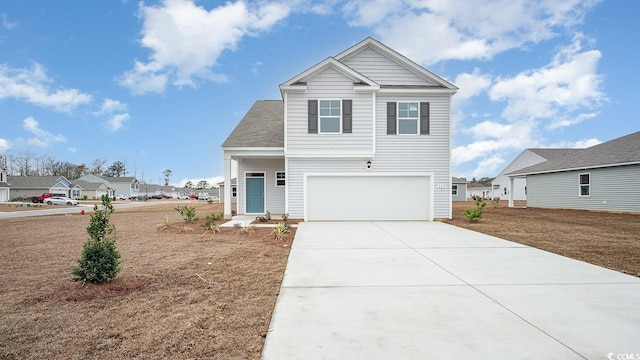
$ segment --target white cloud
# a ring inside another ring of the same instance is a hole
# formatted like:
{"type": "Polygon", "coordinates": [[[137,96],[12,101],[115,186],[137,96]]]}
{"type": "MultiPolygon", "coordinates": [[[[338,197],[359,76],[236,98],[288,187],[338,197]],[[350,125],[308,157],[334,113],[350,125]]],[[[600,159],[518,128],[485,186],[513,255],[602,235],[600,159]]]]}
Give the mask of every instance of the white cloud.
{"type": "Polygon", "coordinates": [[[12,30],[13,29],[18,25],[17,22],[15,22],[9,21],[8,17],[6,14],[2,13],[1,15],[0,13],[0,22],[3,28],[8,30],[12,30]]]}
{"type": "Polygon", "coordinates": [[[462,73],[457,75],[454,82],[459,89],[455,96],[456,105],[462,103],[468,99],[477,96],[488,89],[491,86],[492,82],[491,76],[487,74],[480,74],[480,69],[475,68],[473,73],[462,73]]]}
{"type": "Polygon", "coordinates": [[[0,138],[0,154],[4,154],[8,151],[7,150],[11,148],[11,146],[9,140],[2,138],[0,138]]]}
{"type": "Polygon", "coordinates": [[[83,104],[87,103],[91,101],[91,96],[76,89],[64,89],[50,90],[50,84],[52,81],[47,75],[46,70],[43,65],[35,62],[30,69],[16,68],[12,68],[4,64],[0,65],[0,99],[8,98],[12,98],[30,103],[36,105],[54,109],[60,112],[68,112],[83,104]]]}
{"type": "Polygon", "coordinates": [[[127,105],[117,100],[107,98],[105,99],[104,99],[102,104],[100,110],[95,113],[96,115],[111,114],[115,112],[126,112],[127,110],[127,105]]]}
{"type": "Polygon", "coordinates": [[[251,66],[251,72],[256,75],[260,73],[260,69],[263,64],[261,61],[255,61],[251,66]]]}
{"type": "Polygon", "coordinates": [[[101,117],[105,117],[108,119],[102,124],[108,131],[113,132],[119,131],[119,130],[124,128],[124,123],[130,119],[130,116],[127,112],[128,108],[127,104],[125,104],[117,100],[107,98],[104,99],[100,109],[92,114],[96,116],[101,117]]]}
{"type": "Polygon", "coordinates": [[[25,140],[27,144],[41,148],[47,148],[51,146],[56,143],[64,143],[68,140],[64,136],[60,134],[56,135],[49,132],[41,128],[40,127],[38,122],[32,117],[28,117],[23,120],[23,128],[35,136],[25,140]]]}
{"type": "MultiPolygon", "coordinates": [[[[528,119],[549,119],[570,117],[573,112],[586,108],[594,108],[607,99],[600,89],[601,85],[601,76],[597,74],[596,69],[601,53],[596,50],[592,50],[581,52],[581,37],[576,37],[571,45],[560,50],[551,63],[543,68],[524,71],[511,78],[498,79],[489,92],[492,101],[506,101],[507,104],[502,114],[504,118],[513,121],[528,119]]],[[[571,116],[577,118],[579,114],[571,116]]]]}
{"type": "Polygon", "coordinates": [[[74,154],[77,153],[77,148],[73,147],[70,147],[66,149],[69,151],[69,152],[74,154]]]}
{"type": "Polygon", "coordinates": [[[151,51],[148,62],[136,61],[133,69],[123,74],[117,81],[136,95],[151,92],[163,92],[169,83],[178,86],[195,86],[197,80],[228,81],[226,75],[214,72],[213,69],[222,53],[227,50],[236,50],[238,44],[245,36],[254,36],[269,29],[289,14],[290,8],[282,3],[261,2],[256,4],[248,4],[242,1],[230,2],[210,10],[197,5],[191,0],[164,0],[159,6],[146,6],[141,2],[139,10],[143,23],[141,45],[151,51]]]}
{"type": "Polygon", "coordinates": [[[479,162],[477,168],[473,170],[471,176],[479,178],[486,176],[486,174],[498,174],[502,170],[504,163],[505,165],[505,160],[499,155],[493,155],[479,162]]]}
{"type": "Polygon", "coordinates": [[[130,119],[130,115],[127,113],[121,113],[123,114],[118,114],[111,116],[109,120],[104,123],[105,128],[111,132],[115,132],[123,128],[125,122],[130,119]]]}
{"type": "Polygon", "coordinates": [[[580,123],[586,120],[594,118],[600,114],[597,112],[593,113],[588,113],[580,114],[574,117],[566,118],[555,118],[551,119],[551,123],[545,127],[549,130],[555,130],[559,128],[567,127],[575,125],[580,123]]]}
{"type": "Polygon", "coordinates": [[[599,0],[540,1],[524,0],[502,0],[484,1],[480,4],[475,0],[444,1],[438,0],[407,0],[403,1],[383,0],[370,1],[360,0],[350,0],[344,7],[345,15],[352,26],[373,27],[374,31],[383,41],[407,56],[423,64],[430,65],[440,61],[453,59],[464,60],[477,59],[488,60],[497,54],[513,48],[521,48],[555,37],[559,29],[569,28],[582,22],[585,15],[599,0]]]}

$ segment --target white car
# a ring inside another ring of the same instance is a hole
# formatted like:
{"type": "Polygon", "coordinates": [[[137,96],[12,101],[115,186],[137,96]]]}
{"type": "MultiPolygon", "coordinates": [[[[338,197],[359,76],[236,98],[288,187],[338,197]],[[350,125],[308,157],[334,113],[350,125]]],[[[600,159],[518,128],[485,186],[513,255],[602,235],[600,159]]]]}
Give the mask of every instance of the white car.
{"type": "Polygon", "coordinates": [[[65,197],[51,197],[46,199],[45,200],[46,204],[51,205],[78,205],[80,201],[65,197]]]}

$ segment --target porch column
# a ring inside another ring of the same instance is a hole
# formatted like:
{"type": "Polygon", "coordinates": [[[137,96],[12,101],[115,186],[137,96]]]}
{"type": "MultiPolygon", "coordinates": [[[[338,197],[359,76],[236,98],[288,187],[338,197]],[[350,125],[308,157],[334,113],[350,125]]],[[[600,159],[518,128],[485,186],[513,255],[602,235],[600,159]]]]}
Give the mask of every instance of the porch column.
{"type": "Polygon", "coordinates": [[[232,216],[232,212],[231,207],[232,203],[231,178],[232,177],[231,170],[231,162],[232,160],[229,154],[224,153],[224,218],[229,220],[232,216]]]}
{"type": "Polygon", "coordinates": [[[509,178],[509,186],[508,190],[509,194],[509,202],[508,206],[510,207],[514,207],[514,202],[513,193],[512,189],[514,188],[514,182],[515,178],[511,176],[509,178]]]}

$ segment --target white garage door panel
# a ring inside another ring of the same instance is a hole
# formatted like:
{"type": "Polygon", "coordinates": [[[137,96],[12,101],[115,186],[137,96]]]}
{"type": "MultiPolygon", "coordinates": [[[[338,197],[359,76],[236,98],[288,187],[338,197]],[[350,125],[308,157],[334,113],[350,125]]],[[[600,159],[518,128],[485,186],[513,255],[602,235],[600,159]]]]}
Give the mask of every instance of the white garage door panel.
{"type": "Polygon", "coordinates": [[[307,180],[307,196],[306,217],[308,221],[317,220],[431,220],[430,207],[431,182],[429,176],[318,176],[308,175],[307,180]]]}

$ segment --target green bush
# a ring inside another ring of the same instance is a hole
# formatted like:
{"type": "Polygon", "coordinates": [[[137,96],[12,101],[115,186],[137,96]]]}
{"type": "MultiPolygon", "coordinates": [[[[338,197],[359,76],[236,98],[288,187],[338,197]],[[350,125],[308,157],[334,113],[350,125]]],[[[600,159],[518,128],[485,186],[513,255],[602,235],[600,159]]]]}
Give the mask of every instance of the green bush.
{"type": "Polygon", "coordinates": [[[116,229],[114,225],[110,223],[110,216],[114,210],[109,197],[105,194],[102,198],[102,209],[95,205],[94,212],[91,216],[89,225],[87,231],[90,237],[83,246],[83,251],[81,257],[78,261],[78,266],[73,269],[72,274],[84,282],[98,284],[105,283],[113,279],[120,270],[119,265],[121,256],[116,247],[116,229]]]}
{"type": "Polygon", "coordinates": [[[273,234],[275,238],[276,239],[281,241],[285,239],[286,234],[290,232],[290,227],[287,223],[283,222],[281,222],[275,226],[273,230],[273,234]]]}
{"type": "Polygon", "coordinates": [[[476,223],[477,223],[480,218],[481,218],[483,214],[484,208],[487,204],[482,199],[478,197],[475,201],[476,207],[476,209],[468,209],[464,210],[465,217],[471,222],[476,223]]]}
{"type": "Polygon", "coordinates": [[[182,216],[186,223],[187,222],[192,222],[198,220],[198,218],[196,214],[196,210],[194,207],[190,207],[185,205],[181,207],[179,206],[174,209],[179,212],[182,216]]]}
{"type": "Polygon", "coordinates": [[[214,221],[219,220],[220,220],[224,218],[224,214],[222,213],[213,213],[210,215],[206,216],[206,220],[203,226],[209,230],[215,232],[213,233],[220,232],[219,227],[219,225],[214,221]]]}

